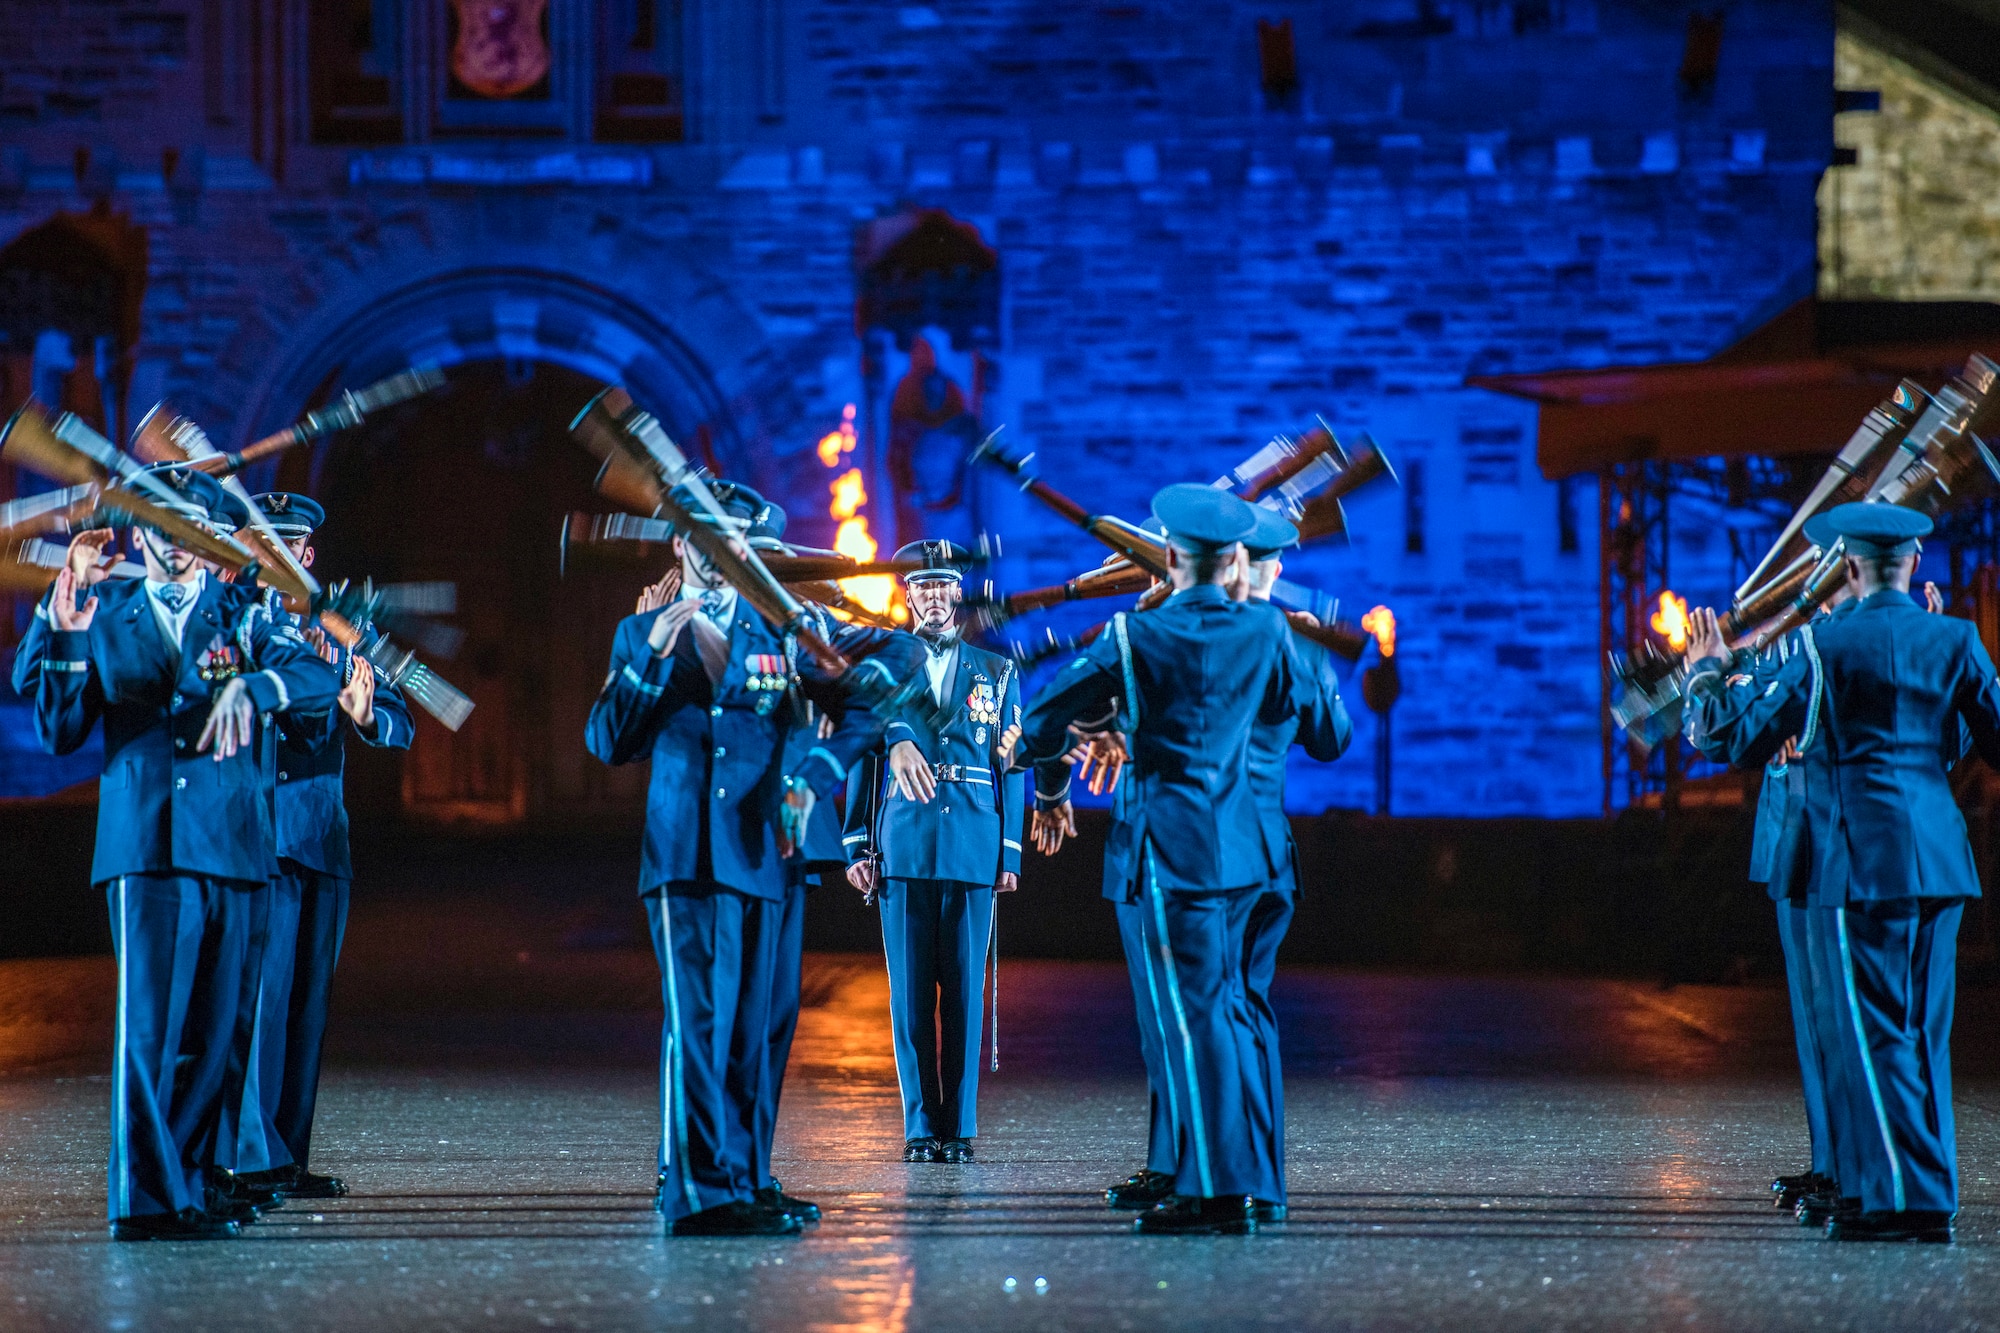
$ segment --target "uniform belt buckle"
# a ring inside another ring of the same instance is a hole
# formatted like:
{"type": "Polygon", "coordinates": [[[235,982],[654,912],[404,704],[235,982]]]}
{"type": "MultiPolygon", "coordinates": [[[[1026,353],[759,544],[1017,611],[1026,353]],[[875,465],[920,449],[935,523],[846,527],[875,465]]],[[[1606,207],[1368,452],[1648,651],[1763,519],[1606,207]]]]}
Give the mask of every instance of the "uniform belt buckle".
{"type": "Polygon", "coordinates": [[[938,781],[951,782],[964,780],[964,766],[957,764],[933,764],[933,776],[938,781]]]}

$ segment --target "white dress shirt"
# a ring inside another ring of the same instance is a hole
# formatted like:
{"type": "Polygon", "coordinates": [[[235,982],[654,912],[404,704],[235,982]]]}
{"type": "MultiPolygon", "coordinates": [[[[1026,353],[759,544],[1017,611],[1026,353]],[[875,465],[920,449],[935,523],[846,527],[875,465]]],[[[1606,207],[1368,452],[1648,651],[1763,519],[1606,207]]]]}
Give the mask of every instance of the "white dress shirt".
{"type": "Polygon", "coordinates": [[[944,703],[944,696],[952,680],[959,654],[959,642],[954,636],[947,651],[927,651],[925,667],[934,703],[942,709],[944,703]]]}
{"type": "Polygon", "coordinates": [[[205,589],[207,572],[199,571],[195,580],[183,585],[188,591],[178,612],[169,606],[161,594],[161,589],[168,585],[149,578],[144,581],[149,602],[162,631],[176,651],[182,650],[185,628],[195,606],[205,589]]]}

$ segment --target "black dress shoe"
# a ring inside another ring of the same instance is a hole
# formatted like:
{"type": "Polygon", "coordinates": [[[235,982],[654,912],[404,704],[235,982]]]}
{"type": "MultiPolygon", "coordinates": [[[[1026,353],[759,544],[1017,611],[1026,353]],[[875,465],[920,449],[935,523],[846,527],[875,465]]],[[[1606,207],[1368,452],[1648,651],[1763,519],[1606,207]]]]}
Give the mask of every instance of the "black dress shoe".
{"type": "Polygon", "coordinates": [[[1139,1234],[1252,1234],[1258,1229],[1251,1200],[1246,1196],[1225,1196],[1209,1198],[1175,1195],[1141,1214],[1134,1222],[1134,1231],[1139,1234]]]}
{"type": "Polygon", "coordinates": [[[203,1213],[211,1219],[231,1222],[245,1226],[256,1223],[262,1216],[261,1210],[251,1203],[230,1197],[211,1186],[205,1193],[203,1213]]]}
{"type": "Polygon", "coordinates": [[[1800,1225],[1806,1227],[1823,1227],[1838,1211],[1840,1201],[1837,1194],[1828,1191],[1810,1193],[1800,1196],[1794,1205],[1793,1211],[1800,1225]]]}
{"type": "Polygon", "coordinates": [[[286,1194],[274,1187],[253,1183],[252,1179],[215,1167],[211,1172],[208,1188],[211,1193],[232,1203],[247,1204],[261,1211],[270,1211],[282,1205],[286,1194]]]}
{"type": "Polygon", "coordinates": [[[1288,1206],[1284,1203],[1252,1198],[1252,1215],[1259,1224],[1286,1222],[1288,1215],[1288,1206]]]}
{"type": "Polygon", "coordinates": [[[1770,1187],[1774,1196],[1774,1205],[1779,1208],[1789,1210],[1795,1209],[1800,1199],[1813,1194],[1835,1192],[1835,1184],[1831,1178],[1820,1173],[1810,1172],[1775,1177],[1770,1187]]]}
{"type": "Polygon", "coordinates": [[[235,1222],[212,1218],[198,1210],[190,1208],[177,1213],[142,1215],[115,1220],[109,1225],[112,1240],[129,1242],[159,1240],[214,1240],[234,1238],[240,1235],[240,1228],[235,1222]]]}
{"type": "Polygon", "coordinates": [[[1953,1243],[1952,1215],[1941,1211],[1912,1210],[1903,1212],[1885,1211],[1859,1213],[1849,1216],[1836,1216],[1828,1225],[1827,1238],[1834,1241],[1861,1242],[1865,1241],[1946,1244],[1953,1243]]]}
{"type": "Polygon", "coordinates": [[[939,1150],[939,1160],[948,1163],[958,1164],[970,1162],[974,1159],[974,1150],[971,1142],[963,1138],[950,1138],[942,1141],[939,1150]]]}
{"type": "Polygon", "coordinates": [[[301,1169],[282,1190],[283,1197],[293,1199],[321,1200],[347,1197],[351,1191],[341,1178],[315,1173],[301,1169]]]}
{"type": "Polygon", "coordinates": [[[667,1234],[674,1236],[782,1236],[800,1234],[804,1228],[801,1219],[790,1213],[766,1207],[761,1204],[739,1200],[718,1205],[667,1223],[667,1234]]]}
{"type": "Polygon", "coordinates": [[[941,1147],[937,1139],[929,1137],[921,1137],[907,1140],[903,1154],[903,1161],[907,1163],[934,1162],[941,1160],[941,1147]]]}
{"type": "Polygon", "coordinates": [[[772,1185],[755,1192],[756,1203],[767,1208],[792,1214],[806,1224],[818,1224],[821,1219],[821,1209],[817,1204],[805,1199],[783,1193],[781,1188],[775,1180],[772,1185]]]}
{"type": "Polygon", "coordinates": [[[1107,1206],[1113,1209],[1147,1209],[1163,1201],[1173,1194],[1174,1177],[1170,1174],[1143,1169],[1123,1182],[1106,1189],[1105,1196],[1107,1206]]]}

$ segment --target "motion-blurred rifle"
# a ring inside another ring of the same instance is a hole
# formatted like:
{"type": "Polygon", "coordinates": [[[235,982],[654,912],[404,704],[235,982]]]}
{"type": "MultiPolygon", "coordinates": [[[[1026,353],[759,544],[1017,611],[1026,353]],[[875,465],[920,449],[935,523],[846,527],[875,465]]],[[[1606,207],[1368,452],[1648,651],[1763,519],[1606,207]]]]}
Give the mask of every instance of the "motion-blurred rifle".
{"type": "MultiPolygon", "coordinates": [[[[193,461],[191,465],[214,476],[225,476],[296,446],[357,425],[372,414],[422,395],[444,384],[445,378],[436,366],[422,365],[392,375],[358,390],[344,391],[337,402],[313,411],[293,425],[233,452],[214,451],[193,461]]],[[[163,404],[158,404],[141,420],[132,440],[133,453],[146,462],[178,461],[174,431],[183,420],[163,404]]]]}

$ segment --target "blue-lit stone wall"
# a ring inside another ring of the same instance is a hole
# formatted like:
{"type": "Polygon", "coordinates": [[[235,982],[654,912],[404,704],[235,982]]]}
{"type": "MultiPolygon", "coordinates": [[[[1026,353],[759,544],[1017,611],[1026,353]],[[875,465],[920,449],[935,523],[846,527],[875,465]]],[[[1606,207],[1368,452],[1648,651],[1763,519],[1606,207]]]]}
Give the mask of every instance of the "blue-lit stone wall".
{"type": "MultiPolygon", "coordinates": [[[[1397,613],[1404,695],[1395,715],[1396,808],[1400,813],[1576,815],[1599,809],[1596,485],[1546,483],[1536,470],[1533,405],[1462,387],[1468,374],[1696,359],[1714,353],[1813,288],[1815,183],[1830,154],[1832,7],[1821,0],[1741,0],[1727,8],[1711,84],[1683,85],[1693,5],[1639,0],[1445,0],[1324,3],[787,0],[769,7],[688,3],[692,142],[651,149],[461,141],[364,150],[322,148],[241,109],[250,81],[213,65],[202,7],[16,0],[0,18],[0,240],[95,195],[150,226],[151,274],[134,399],[168,396],[236,441],[283,422],[328,375],[356,381],[405,359],[547,358],[629,382],[683,435],[709,424],[726,467],[787,502],[801,538],[831,537],[816,440],[857,402],[881,536],[885,384],[867,380],[854,323],[856,227],[908,204],[946,208],[999,252],[1002,310],[980,412],[1064,491],[1136,519],[1160,483],[1213,478],[1270,436],[1326,418],[1345,439],[1368,431],[1395,457],[1406,487],[1372,486],[1349,504],[1353,541],[1301,553],[1289,572],[1339,597],[1350,618],[1381,602],[1397,613]],[[1257,20],[1292,21],[1299,88],[1279,99],[1259,87],[1257,20]]],[[[1097,560],[1084,540],[991,480],[964,520],[1005,534],[1007,585],[1052,583],[1097,560]]],[[[1370,804],[1374,719],[1363,717],[1349,761],[1294,772],[1296,810],[1370,804]]],[[[1677,557],[1676,581],[1726,588],[1726,548],[1677,557]]],[[[944,346],[943,365],[970,391],[970,349],[944,346]]],[[[1104,609],[1074,606],[1048,623],[1080,629],[1104,609]]]]}

